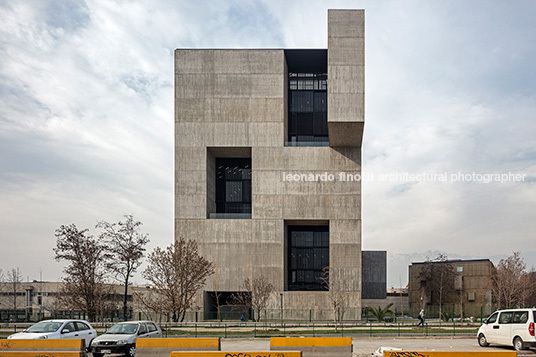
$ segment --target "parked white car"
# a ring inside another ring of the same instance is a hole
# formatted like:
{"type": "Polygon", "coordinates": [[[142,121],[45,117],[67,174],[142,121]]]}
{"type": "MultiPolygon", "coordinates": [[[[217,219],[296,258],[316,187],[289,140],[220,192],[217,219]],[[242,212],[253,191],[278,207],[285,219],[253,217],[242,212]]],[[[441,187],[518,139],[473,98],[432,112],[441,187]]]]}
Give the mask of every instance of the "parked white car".
{"type": "Polygon", "coordinates": [[[491,344],[506,345],[513,346],[518,351],[531,347],[536,347],[535,327],[536,315],[536,309],[518,309],[500,310],[495,312],[487,318],[479,329],[477,335],[479,346],[486,347],[491,344]]]}
{"type": "Polygon", "coordinates": [[[155,322],[149,321],[132,321],[130,322],[124,322],[114,325],[103,334],[96,338],[91,345],[90,350],[92,353],[93,357],[101,357],[105,354],[125,354],[129,357],[134,357],[135,353],[136,338],[162,338],[162,332],[160,328],[155,322]]]}
{"type": "Polygon", "coordinates": [[[8,339],[84,339],[86,348],[90,346],[91,342],[97,335],[96,331],[86,320],[69,320],[60,319],[56,320],[44,320],[37,323],[19,333],[8,336],[8,339]]]}

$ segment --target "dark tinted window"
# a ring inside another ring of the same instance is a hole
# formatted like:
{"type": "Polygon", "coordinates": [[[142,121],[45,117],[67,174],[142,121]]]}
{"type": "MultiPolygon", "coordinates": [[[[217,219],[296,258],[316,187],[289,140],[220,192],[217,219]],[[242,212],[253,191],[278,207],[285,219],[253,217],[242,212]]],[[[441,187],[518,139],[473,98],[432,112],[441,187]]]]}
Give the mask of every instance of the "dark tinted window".
{"type": "Polygon", "coordinates": [[[514,312],[513,319],[513,323],[526,323],[528,320],[528,311],[517,311],[519,312],[514,312]]]}
{"type": "Polygon", "coordinates": [[[499,324],[506,324],[511,322],[513,314],[513,312],[502,312],[500,315],[499,320],[499,324]]]}
{"type": "Polygon", "coordinates": [[[85,324],[81,322],[75,322],[77,330],[80,331],[88,330],[91,328],[85,324]]]}
{"type": "Polygon", "coordinates": [[[328,142],[327,109],[327,73],[289,73],[289,89],[288,142],[328,142]]]}
{"type": "Polygon", "coordinates": [[[217,213],[251,213],[251,158],[216,158],[216,209],[217,213]]]}
{"type": "Polygon", "coordinates": [[[327,226],[289,226],[288,231],[288,286],[289,290],[306,290],[310,291],[321,290],[325,290],[328,288],[322,282],[323,269],[329,266],[329,230],[327,226]]]}
{"type": "Polygon", "coordinates": [[[72,332],[76,331],[75,327],[74,322],[70,322],[68,323],[63,327],[62,331],[66,329],[70,332],[72,332]]]}
{"type": "Polygon", "coordinates": [[[147,328],[146,328],[145,324],[141,324],[140,323],[139,334],[143,334],[147,332],[147,328]]]}

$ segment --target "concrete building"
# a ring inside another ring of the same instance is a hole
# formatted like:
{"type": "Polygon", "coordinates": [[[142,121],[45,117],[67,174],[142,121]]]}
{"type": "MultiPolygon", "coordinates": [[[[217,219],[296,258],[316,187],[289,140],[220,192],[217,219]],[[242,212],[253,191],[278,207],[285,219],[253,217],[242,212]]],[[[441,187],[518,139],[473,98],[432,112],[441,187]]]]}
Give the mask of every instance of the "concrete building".
{"type": "Polygon", "coordinates": [[[387,251],[362,251],[362,299],[385,299],[387,296],[387,251]]]}
{"type": "MultiPolygon", "coordinates": [[[[38,321],[47,318],[65,318],[69,317],[78,318],[87,318],[85,312],[70,310],[58,300],[62,293],[63,282],[55,282],[35,281],[21,282],[16,284],[5,282],[0,282],[0,322],[19,321],[38,321]]],[[[106,284],[111,292],[102,308],[100,320],[105,321],[116,318],[122,314],[123,286],[116,284],[106,284]]],[[[132,295],[130,293],[127,298],[132,306],[132,295]]],[[[137,317],[131,310],[131,316],[137,317]]],[[[130,287],[131,290],[136,287],[130,287]]],[[[140,291],[144,291],[141,287],[140,291]]]]}
{"type": "Polygon", "coordinates": [[[493,310],[491,284],[491,279],[494,268],[493,263],[488,259],[478,259],[474,260],[451,260],[436,262],[414,262],[409,267],[409,298],[412,316],[418,316],[420,309],[424,307],[428,311],[426,315],[430,317],[438,317],[439,302],[438,297],[438,284],[425,277],[431,273],[422,273],[426,271],[433,273],[432,266],[447,265],[453,276],[445,281],[442,302],[442,311],[453,313],[457,316],[472,317],[488,316],[493,310]]]}
{"type": "Polygon", "coordinates": [[[270,307],[278,313],[283,307],[285,318],[331,319],[330,294],[320,280],[324,268],[329,267],[329,290],[343,292],[347,309],[345,318],[360,319],[361,309],[361,147],[364,122],[364,10],[328,10],[328,49],[257,49],[253,50],[193,49],[177,49],[175,53],[175,235],[198,241],[201,254],[215,264],[215,274],[209,279],[198,301],[207,319],[214,312],[216,296],[220,296],[220,304],[225,305],[231,293],[239,291],[245,279],[264,275],[276,288],[270,307]]]}

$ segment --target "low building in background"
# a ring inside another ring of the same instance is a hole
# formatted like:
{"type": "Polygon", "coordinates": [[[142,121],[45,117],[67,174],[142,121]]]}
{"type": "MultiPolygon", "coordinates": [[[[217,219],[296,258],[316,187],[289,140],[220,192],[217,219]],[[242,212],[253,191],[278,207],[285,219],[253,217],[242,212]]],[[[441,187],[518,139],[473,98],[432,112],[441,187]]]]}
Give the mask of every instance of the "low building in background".
{"type": "Polygon", "coordinates": [[[478,259],[474,260],[457,260],[414,262],[409,267],[409,301],[412,316],[417,317],[421,309],[425,308],[426,318],[439,318],[440,298],[440,292],[442,289],[441,304],[441,309],[444,319],[454,316],[455,318],[466,317],[480,318],[481,316],[486,317],[493,311],[491,286],[494,267],[492,262],[488,259],[478,259]]]}
{"type": "MultiPolygon", "coordinates": [[[[394,289],[387,289],[387,251],[364,251],[362,253],[362,307],[384,308],[392,304],[391,309],[398,317],[409,313],[408,291],[404,288],[394,289]]],[[[368,312],[364,311],[365,316],[361,319],[369,319],[368,312]]]]}
{"type": "MultiPolygon", "coordinates": [[[[12,283],[4,282],[0,282],[0,322],[7,322],[37,321],[49,318],[74,318],[87,319],[87,313],[66,308],[65,303],[61,301],[63,283],[59,282],[53,282],[37,281],[35,280],[31,282],[23,282],[17,283],[15,290],[12,283]]],[[[113,321],[122,319],[123,286],[118,284],[105,284],[111,291],[101,309],[99,319],[103,321],[113,321]]],[[[137,318],[131,308],[128,318],[137,318]]],[[[132,294],[128,294],[128,301],[134,300],[132,294]]]]}

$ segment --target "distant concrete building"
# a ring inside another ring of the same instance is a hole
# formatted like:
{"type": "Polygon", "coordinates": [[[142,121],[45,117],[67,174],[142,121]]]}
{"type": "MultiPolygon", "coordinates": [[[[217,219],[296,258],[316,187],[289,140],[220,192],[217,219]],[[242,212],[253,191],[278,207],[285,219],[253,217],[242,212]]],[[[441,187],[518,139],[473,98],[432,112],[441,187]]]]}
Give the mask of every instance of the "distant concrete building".
{"type": "Polygon", "coordinates": [[[202,255],[215,264],[215,274],[208,279],[205,289],[198,299],[205,319],[215,318],[216,304],[225,305],[233,292],[241,291],[245,278],[265,276],[277,289],[270,305],[278,319],[280,309],[284,308],[284,318],[301,319],[331,319],[330,295],[320,280],[325,268],[329,267],[330,289],[345,292],[347,306],[346,319],[360,319],[361,309],[361,147],[364,123],[364,10],[328,10],[328,49],[235,49],[177,49],[175,53],[175,237],[197,240],[202,255]]]}
{"type": "Polygon", "coordinates": [[[409,307],[408,292],[406,288],[392,289],[387,288],[387,251],[362,251],[362,304],[364,307],[368,306],[373,308],[380,307],[384,308],[392,304],[391,310],[398,315],[409,314],[409,307]]]}
{"type": "Polygon", "coordinates": [[[427,317],[437,317],[436,312],[439,305],[437,287],[432,288],[422,272],[431,265],[447,264],[452,269],[453,277],[449,284],[445,285],[442,307],[442,311],[447,312],[454,311],[455,316],[460,316],[462,311],[465,317],[473,316],[478,317],[482,315],[488,316],[493,310],[492,302],[491,279],[494,268],[493,263],[488,259],[478,259],[474,260],[449,260],[442,262],[414,262],[409,267],[409,297],[412,316],[417,316],[421,308],[428,310],[427,317]]]}
{"type": "Polygon", "coordinates": [[[387,295],[387,251],[362,251],[362,299],[385,299],[387,295]]]}
{"type": "MultiPolygon", "coordinates": [[[[12,283],[4,282],[0,282],[0,322],[19,321],[38,321],[47,318],[60,318],[64,317],[83,318],[88,318],[84,312],[70,310],[63,305],[58,299],[62,293],[63,283],[59,282],[34,281],[30,282],[20,282],[15,285],[15,290],[12,283]]],[[[103,316],[99,318],[104,321],[116,318],[122,313],[123,292],[124,286],[116,284],[105,284],[111,291],[102,310],[103,316]]],[[[128,294],[128,301],[132,302],[132,295],[128,294]]]]}

